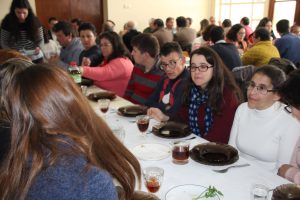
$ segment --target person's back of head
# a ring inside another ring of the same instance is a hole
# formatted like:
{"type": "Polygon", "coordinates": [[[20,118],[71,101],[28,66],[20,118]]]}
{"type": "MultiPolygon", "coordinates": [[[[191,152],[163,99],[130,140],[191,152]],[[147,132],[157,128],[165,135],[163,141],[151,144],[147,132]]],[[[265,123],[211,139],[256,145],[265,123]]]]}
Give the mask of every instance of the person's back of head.
{"type": "Polygon", "coordinates": [[[165,43],[161,48],[160,51],[160,55],[163,56],[167,56],[173,52],[176,52],[181,58],[182,54],[182,50],[178,42],[167,42],[169,43],[165,43]]]}
{"type": "Polygon", "coordinates": [[[210,36],[211,34],[211,41],[214,43],[218,42],[216,41],[224,40],[224,29],[222,27],[218,26],[217,26],[213,28],[212,28],[211,32],[210,36]]]}
{"type": "Polygon", "coordinates": [[[151,34],[143,33],[133,37],[132,41],[131,39],[131,44],[134,48],[135,47],[142,53],[146,52],[153,58],[157,57],[159,54],[159,44],[157,38],[151,34]]]}
{"type": "Polygon", "coordinates": [[[224,19],[222,23],[222,27],[225,28],[233,26],[232,25],[232,23],[230,19],[224,19]]]}
{"type": "Polygon", "coordinates": [[[69,35],[73,36],[72,33],[72,25],[68,22],[64,21],[60,21],[54,25],[53,30],[53,31],[57,33],[57,32],[62,31],[62,33],[66,36],[71,36],[69,35]]]}
{"type": "Polygon", "coordinates": [[[289,23],[289,21],[285,19],[281,19],[283,20],[279,20],[276,25],[276,28],[278,33],[281,34],[289,33],[289,26],[290,28],[289,23]]]}
{"type": "Polygon", "coordinates": [[[176,22],[177,26],[178,27],[182,28],[187,26],[186,18],[182,16],[180,16],[176,18],[176,22]]]}
{"type": "Polygon", "coordinates": [[[299,88],[300,82],[300,69],[297,69],[289,74],[288,78],[281,86],[279,90],[279,93],[285,103],[290,105],[294,107],[299,110],[300,110],[300,86],[299,88]]]}
{"type": "Polygon", "coordinates": [[[127,30],[135,30],[136,29],[134,21],[128,21],[126,24],[127,30]]]}
{"type": "Polygon", "coordinates": [[[154,24],[156,27],[156,28],[160,29],[158,28],[163,28],[164,27],[164,23],[162,19],[158,18],[154,20],[154,24]]]}
{"type": "Polygon", "coordinates": [[[288,75],[293,71],[297,69],[297,68],[293,62],[287,59],[283,58],[279,58],[273,57],[275,58],[271,58],[268,64],[273,65],[284,71],[286,75],[288,75]]]}
{"type": "Polygon", "coordinates": [[[2,186],[6,183],[3,194],[0,194],[1,199],[24,199],[28,190],[36,177],[43,170],[42,166],[53,165],[65,156],[75,156],[83,155],[86,159],[88,163],[106,171],[122,185],[126,194],[126,199],[131,199],[137,179],[140,184],[140,166],[137,160],[113,134],[107,125],[100,117],[96,115],[77,85],[67,73],[58,67],[43,64],[39,65],[33,65],[16,74],[8,87],[4,97],[8,103],[4,108],[11,120],[12,145],[7,158],[1,167],[7,171],[10,167],[10,173],[4,175],[1,171],[0,182],[2,186]],[[47,151],[47,158],[45,158],[45,151],[47,151]],[[28,166],[28,162],[32,162],[32,165],[28,166]],[[12,175],[19,172],[19,176],[12,175]],[[115,163],[115,159],[119,161],[115,163]]]}
{"type": "Polygon", "coordinates": [[[29,58],[23,55],[19,52],[15,50],[11,49],[0,49],[0,65],[8,60],[12,58],[19,58],[24,60],[31,61],[29,58]]]}
{"type": "Polygon", "coordinates": [[[202,34],[203,35],[203,39],[206,41],[210,41],[211,39],[211,30],[215,27],[217,26],[215,24],[211,24],[209,25],[205,28],[205,29],[202,34]]]}
{"type": "Polygon", "coordinates": [[[250,24],[249,18],[247,17],[243,17],[240,22],[241,22],[242,25],[247,26],[250,24]]]}
{"type": "Polygon", "coordinates": [[[255,38],[260,40],[258,41],[270,41],[270,35],[269,31],[265,28],[261,28],[263,27],[259,28],[255,30],[253,35],[254,37],[255,38]]]}

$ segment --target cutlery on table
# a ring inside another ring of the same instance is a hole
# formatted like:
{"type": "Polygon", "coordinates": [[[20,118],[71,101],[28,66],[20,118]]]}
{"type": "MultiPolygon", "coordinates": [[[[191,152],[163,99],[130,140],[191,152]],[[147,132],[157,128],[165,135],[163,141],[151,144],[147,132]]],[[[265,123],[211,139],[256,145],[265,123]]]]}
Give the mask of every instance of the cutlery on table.
{"type": "Polygon", "coordinates": [[[220,173],[226,173],[230,168],[234,168],[243,167],[250,166],[250,164],[246,163],[248,164],[234,165],[230,166],[226,168],[218,170],[217,169],[213,169],[213,171],[220,173]]]}

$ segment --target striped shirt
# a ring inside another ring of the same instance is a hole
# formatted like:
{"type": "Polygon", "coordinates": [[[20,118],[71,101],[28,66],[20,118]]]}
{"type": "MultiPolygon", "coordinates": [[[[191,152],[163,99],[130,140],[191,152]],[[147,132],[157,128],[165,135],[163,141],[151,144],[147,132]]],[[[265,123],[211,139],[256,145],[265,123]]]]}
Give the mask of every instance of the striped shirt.
{"type": "Polygon", "coordinates": [[[124,98],[136,104],[144,105],[149,96],[152,94],[157,84],[163,75],[165,73],[159,68],[160,62],[160,60],[158,59],[151,70],[147,73],[144,72],[144,66],[139,65],[135,65],[129,82],[125,93],[124,98]]]}
{"type": "Polygon", "coordinates": [[[1,34],[0,38],[1,42],[1,47],[5,49],[6,48],[8,48],[18,50],[23,50],[21,49],[28,50],[32,50],[42,45],[44,41],[42,25],[38,29],[38,37],[36,40],[36,42],[32,41],[28,35],[28,34],[23,24],[19,23],[18,25],[20,25],[20,37],[17,41],[16,39],[11,33],[10,31],[5,29],[6,28],[1,27],[1,34]]]}

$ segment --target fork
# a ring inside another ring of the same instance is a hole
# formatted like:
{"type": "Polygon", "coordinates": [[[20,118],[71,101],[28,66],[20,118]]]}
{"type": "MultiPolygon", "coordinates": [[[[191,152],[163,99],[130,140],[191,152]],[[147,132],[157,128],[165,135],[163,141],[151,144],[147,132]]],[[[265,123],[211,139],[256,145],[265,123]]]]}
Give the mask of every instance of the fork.
{"type": "Polygon", "coordinates": [[[249,166],[251,165],[247,163],[247,164],[236,165],[230,166],[226,168],[218,170],[214,169],[212,170],[219,173],[225,173],[231,168],[244,167],[249,166]]]}

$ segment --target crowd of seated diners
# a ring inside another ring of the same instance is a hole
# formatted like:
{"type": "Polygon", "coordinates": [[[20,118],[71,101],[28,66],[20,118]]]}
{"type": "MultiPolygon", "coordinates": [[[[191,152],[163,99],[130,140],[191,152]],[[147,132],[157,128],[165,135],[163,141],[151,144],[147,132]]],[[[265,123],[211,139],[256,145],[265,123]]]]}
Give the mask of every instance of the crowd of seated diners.
{"type": "Polygon", "coordinates": [[[104,120],[97,116],[68,73],[70,63],[75,62],[82,76],[93,81],[95,86],[113,92],[135,104],[146,106],[148,115],[158,121],[178,121],[186,124],[193,133],[209,141],[229,144],[236,148],[241,156],[251,160],[267,170],[300,185],[300,86],[300,37],[300,28],[297,24],[291,25],[287,19],[278,20],[276,30],[281,37],[275,38],[271,19],[263,18],[255,29],[250,27],[249,18],[241,16],[241,23],[231,25],[231,19],[225,19],[222,24],[217,24],[215,18],[201,19],[199,32],[190,27],[193,19],[184,16],[168,17],[165,22],[159,18],[151,18],[148,27],[141,31],[137,30],[134,20],[127,21],[119,34],[115,29],[115,22],[108,20],[104,22],[101,33],[97,33],[94,25],[76,18],[70,21],[53,17],[49,18],[50,31],[45,28],[34,14],[28,0],[13,0],[10,11],[1,22],[0,42],[0,135],[0,199],[158,199],[153,195],[134,190],[141,185],[141,168],[139,162],[127,148],[115,138],[104,120]],[[74,188],[71,190],[63,190],[63,188],[74,188]],[[115,181],[119,186],[115,187],[115,181]]]}

